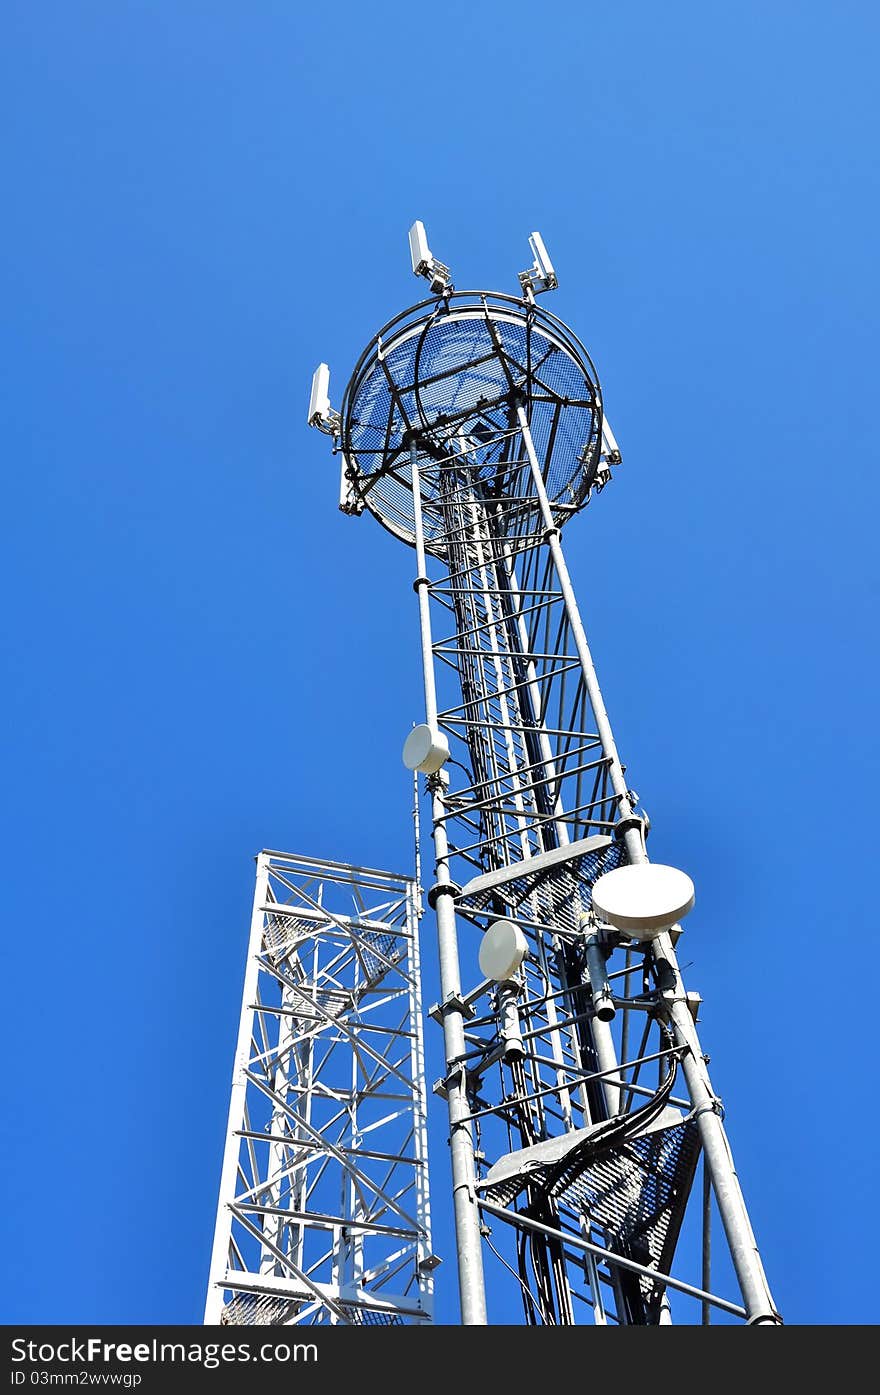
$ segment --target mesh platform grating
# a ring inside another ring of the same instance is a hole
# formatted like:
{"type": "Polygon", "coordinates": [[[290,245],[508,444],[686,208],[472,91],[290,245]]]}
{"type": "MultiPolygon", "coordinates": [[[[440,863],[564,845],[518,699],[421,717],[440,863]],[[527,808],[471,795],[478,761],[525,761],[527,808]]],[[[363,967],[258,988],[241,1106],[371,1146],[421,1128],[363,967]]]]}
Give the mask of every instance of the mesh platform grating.
{"type": "Polygon", "coordinates": [[[374,982],[383,976],[388,970],[388,964],[397,962],[401,957],[402,952],[399,940],[395,935],[369,932],[360,937],[361,955],[368,978],[374,982]]]}
{"type": "MultiPolygon", "coordinates": [[[[348,386],[343,412],[342,447],[350,467],[357,471],[356,490],[371,511],[395,534],[412,542],[414,526],[407,433],[417,432],[427,547],[442,553],[442,521],[435,507],[439,492],[437,460],[450,457],[464,440],[480,461],[479,475],[488,488],[509,475],[509,434],[515,423],[512,401],[520,394],[529,405],[531,429],[550,501],[576,508],[585,501],[596,476],[601,438],[601,401],[598,383],[587,356],[563,325],[552,317],[514,302],[505,305],[461,304],[456,296],[403,327],[365,356],[348,386]]],[[[537,501],[530,486],[530,508],[537,510],[537,501]]]]}
{"type": "Polygon", "coordinates": [[[291,1317],[295,1315],[298,1305],[294,1302],[269,1295],[260,1295],[248,1293],[236,1293],[224,1306],[220,1321],[224,1325],[283,1325],[291,1317]]]}
{"type": "Polygon", "coordinates": [[[354,1326],[373,1326],[384,1327],[405,1325],[401,1317],[397,1314],[380,1311],[375,1311],[359,1307],[346,1306],[345,1311],[350,1324],[354,1326]]]}
{"type": "MultiPolygon", "coordinates": [[[[661,1274],[669,1272],[700,1150],[698,1127],[695,1119],[686,1119],[641,1135],[619,1147],[600,1148],[594,1153],[576,1148],[569,1169],[554,1168],[556,1178],[549,1193],[588,1219],[603,1232],[606,1246],[615,1253],[655,1269],[661,1274]]],[[[481,1183],[481,1192],[490,1200],[507,1207],[528,1185],[537,1188],[551,1174],[549,1165],[502,1178],[497,1184],[481,1183]]],[[[645,1275],[638,1280],[643,1298],[652,1311],[659,1303],[663,1286],[645,1275]]]]}
{"type": "Polygon", "coordinates": [[[473,896],[456,897],[456,908],[466,915],[470,912],[484,912],[488,915],[504,915],[538,923],[549,928],[578,933],[579,910],[591,907],[591,888],[599,876],[620,866],[626,859],[624,844],[615,841],[605,849],[589,853],[543,872],[516,878],[493,889],[473,896]]]}
{"type": "MultiPolygon", "coordinates": [[[[240,1293],[234,1295],[224,1306],[221,1318],[222,1325],[257,1325],[270,1326],[287,1325],[296,1315],[301,1303],[267,1295],[240,1293]]],[[[374,1311],[355,1305],[341,1305],[347,1321],[351,1326],[385,1326],[404,1325],[400,1315],[383,1311],[374,1311]]]]}
{"type": "MultiPolygon", "coordinates": [[[[355,922],[338,928],[329,917],[325,927],[332,932],[348,929],[354,946],[358,949],[366,978],[374,985],[404,954],[398,935],[361,928],[355,922]]],[[[297,917],[295,913],[273,913],[268,916],[263,932],[264,943],[269,953],[277,962],[290,957],[299,943],[312,939],[321,926],[313,917],[297,917]]],[[[331,989],[317,994],[318,1002],[335,1014],[352,1006],[351,992],[331,989]]]]}
{"type": "Polygon", "coordinates": [[[299,940],[306,939],[314,934],[315,920],[290,914],[272,913],[267,918],[263,933],[266,946],[274,955],[282,956],[289,952],[299,940]]]}

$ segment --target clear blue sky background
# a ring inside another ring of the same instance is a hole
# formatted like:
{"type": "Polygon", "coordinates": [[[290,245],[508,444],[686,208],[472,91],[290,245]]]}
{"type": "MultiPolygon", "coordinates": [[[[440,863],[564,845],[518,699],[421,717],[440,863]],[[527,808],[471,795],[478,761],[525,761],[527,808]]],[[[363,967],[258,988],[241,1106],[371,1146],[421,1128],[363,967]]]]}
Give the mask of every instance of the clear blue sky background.
{"type": "MultiPolygon", "coordinates": [[[[256,851],[265,846],[404,870],[410,866],[409,786],[399,747],[421,710],[411,554],[372,522],[336,512],[337,471],[325,441],[304,426],[310,374],[321,357],[331,362],[336,400],[359,351],[380,325],[421,293],[410,274],[405,231],[420,216],[459,285],[515,290],[533,228],[543,232],[561,277],[552,305],[592,351],[625,461],[611,488],[567,530],[567,547],[621,751],[653,822],[652,854],[692,873],[699,899],[681,948],[706,1005],[702,1030],[775,1296],[789,1322],[875,1322],[877,1108],[872,966],[876,958],[876,618],[877,8],[866,3],[582,3],[302,4],[271,0],[6,0],[0,68],[2,153],[3,735],[2,889],[6,998],[3,1014],[3,1321],[199,1322],[209,1258],[256,851]]],[[[456,1320],[442,1115],[433,1116],[440,1318],[456,1320]]]]}

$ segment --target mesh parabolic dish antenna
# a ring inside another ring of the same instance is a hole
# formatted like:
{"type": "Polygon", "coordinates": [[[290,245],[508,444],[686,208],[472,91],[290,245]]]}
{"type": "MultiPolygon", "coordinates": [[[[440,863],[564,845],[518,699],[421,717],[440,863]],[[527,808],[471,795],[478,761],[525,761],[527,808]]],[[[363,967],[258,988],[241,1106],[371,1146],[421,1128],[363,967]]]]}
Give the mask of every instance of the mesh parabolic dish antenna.
{"type": "Polygon", "coordinates": [[[694,905],[695,893],[693,882],[687,874],[671,866],[655,863],[626,864],[601,876],[592,887],[592,902],[594,911],[601,920],[637,939],[652,939],[661,931],[669,928],[686,915],[694,905]]]}

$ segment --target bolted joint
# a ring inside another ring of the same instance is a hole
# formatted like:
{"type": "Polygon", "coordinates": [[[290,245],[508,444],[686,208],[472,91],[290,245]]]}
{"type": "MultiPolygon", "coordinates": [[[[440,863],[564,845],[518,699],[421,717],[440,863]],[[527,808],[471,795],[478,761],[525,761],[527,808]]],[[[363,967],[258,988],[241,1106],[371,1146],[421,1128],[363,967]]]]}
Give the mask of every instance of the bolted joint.
{"type": "MultiPolygon", "coordinates": [[[[466,1090],[468,1081],[468,1073],[463,1062],[459,1061],[450,1063],[446,1075],[436,1080],[432,1087],[432,1093],[448,1101],[450,1091],[454,1088],[466,1090]]],[[[469,1120],[457,1120],[452,1127],[454,1132],[457,1128],[467,1127],[469,1120]]]]}
{"type": "MultiPolygon", "coordinates": [[[[444,1084],[448,1094],[454,1090],[458,1090],[466,1098],[474,1079],[463,1062],[455,1062],[449,1070],[444,1080],[444,1084]]],[[[463,1118],[457,1118],[451,1125],[451,1131],[463,1130],[470,1133],[470,1119],[467,1115],[463,1118]]]]}
{"type": "Polygon", "coordinates": [[[725,1118],[725,1112],[721,1098],[711,1093],[709,1102],[694,1109],[691,1117],[697,1119],[704,1114],[715,1114],[723,1123],[725,1118]]]}
{"type": "Polygon", "coordinates": [[[623,937],[622,933],[610,926],[599,921],[594,911],[590,909],[581,911],[578,923],[580,933],[585,937],[583,941],[585,948],[589,940],[594,940],[606,958],[620,943],[623,937]]]}

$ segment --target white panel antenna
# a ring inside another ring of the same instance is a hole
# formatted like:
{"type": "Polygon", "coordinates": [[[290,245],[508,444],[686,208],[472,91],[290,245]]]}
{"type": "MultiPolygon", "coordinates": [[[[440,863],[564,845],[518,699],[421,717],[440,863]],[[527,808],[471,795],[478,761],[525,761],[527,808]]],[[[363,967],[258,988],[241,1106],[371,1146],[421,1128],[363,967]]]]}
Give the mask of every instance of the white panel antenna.
{"type": "Polygon", "coordinates": [[[330,434],[336,434],[340,421],[339,414],[331,407],[329,397],[329,387],[330,371],[327,364],[320,363],[313,374],[308,413],[308,425],[330,434]]]}
{"type": "Polygon", "coordinates": [[[529,236],[529,243],[534,259],[533,265],[519,275],[520,284],[527,298],[531,298],[540,293],[558,288],[558,279],[540,233],[536,231],[529,236]]]}
{"type": "Polygon", "coordinates": [[[423,223],[417,219],[409,229],[409,242],[413,273],[428,280],[433,294],[442,295],[453,289],[450,268],[432,256],[427,239],[426,231],[423,223]]]}
{"type": "Polygon", "coordinates": [[[622,457],[616,439],[606,418],[603,415],[602,432],[602,456],[607,465],[617,465],[621,463],[622,457]]]}

